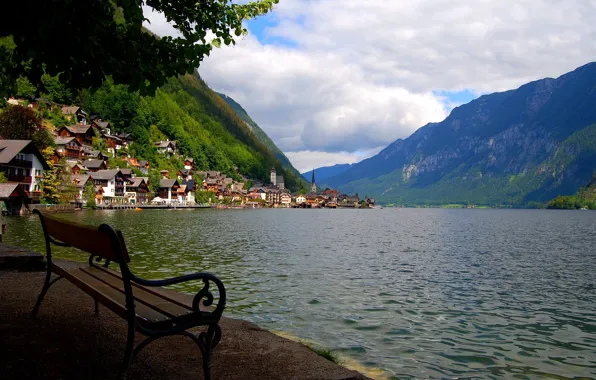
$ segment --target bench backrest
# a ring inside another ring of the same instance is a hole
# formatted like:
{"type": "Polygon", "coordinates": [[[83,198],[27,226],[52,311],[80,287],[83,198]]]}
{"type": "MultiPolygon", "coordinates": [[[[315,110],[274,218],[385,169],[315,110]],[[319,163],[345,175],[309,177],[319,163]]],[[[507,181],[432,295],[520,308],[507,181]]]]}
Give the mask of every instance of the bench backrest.
{"type": "Polygon", "coordinates": [[[49,237],[51,237],[50,242],[60,245],[69,246],[76,248],[95,256],[118,263],[128,263],[130,260],[123,237],[120,231],[112,229],[110,226],[103,224],[98,227],[89,226],[78,224],[44,215],[37,210],[33,212],[39,215],[47,242],[49,237]]]}

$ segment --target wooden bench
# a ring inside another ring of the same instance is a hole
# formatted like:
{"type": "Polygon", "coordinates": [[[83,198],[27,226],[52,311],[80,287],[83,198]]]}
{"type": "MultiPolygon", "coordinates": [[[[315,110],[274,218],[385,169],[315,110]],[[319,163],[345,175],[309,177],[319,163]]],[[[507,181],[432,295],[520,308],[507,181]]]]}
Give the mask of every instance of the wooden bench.
{"type": "Polygon", "coordinates": [[[47,260],[47,271],[43,287],[32,313],[35,319],[48,288],[61,278],[65,278],[91,296],[95,301],[95,312],[98,313],[98,302],[128,321],[127,341],[120,373],[124,376],[134,356],[149,343],[161,337],[172,335],[183,335],[192,339],[199,347],[202,354],[204,375],[205,379],[211,379],[211,356],[221,337],[221,329],[218,323],[225,308],[226,294],[224,285],[217,277],[209,273],[196,273],[163,280],[147,280],[135,276],[128,267],[130,260],[122,234],[105,223],[96,228],[77,224],[42,215],[38,210],[33,210],[40,218],[45,239],[47,260]],[[87,263],[52,259],[51,244],[76,248],[90,255],[87,263]],[[194,297],[167,290],[160,287],[185,282],[198,279],[204,284],[194,297]],[[134,349],[135,332],[143,333],[147,338],[134,349]],[[206,332],[202,332],[197,336],[186,330],[198,326],[207,326],[206,332]],[[209,287],[213,283],[217,289],[217,305],[213,306],[215,298],[209,287]],[[120,272],[107,268],[112,262],[119,266],[120,272]],[[51,280],[53,273],[59,276],[51,280]]]}

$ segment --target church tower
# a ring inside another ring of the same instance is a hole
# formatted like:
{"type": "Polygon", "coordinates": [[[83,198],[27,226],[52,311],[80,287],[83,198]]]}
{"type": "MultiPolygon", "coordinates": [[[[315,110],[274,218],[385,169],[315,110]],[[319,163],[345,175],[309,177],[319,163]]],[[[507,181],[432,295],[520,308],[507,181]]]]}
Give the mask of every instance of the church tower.
{"type": "Polygon", "coordinates": [[[316,193],[317,191],[317,189],[315,181],[315,172],[314,167],[312,172],[311,187],[311,193],[316,193]]]}
{"type": "Polygon", "coordinates": [[[276,171],[275,167],[272,167],[270,175],[270,181],[273,186],[277,185],[276,184],[277,178],[276,171]]]}

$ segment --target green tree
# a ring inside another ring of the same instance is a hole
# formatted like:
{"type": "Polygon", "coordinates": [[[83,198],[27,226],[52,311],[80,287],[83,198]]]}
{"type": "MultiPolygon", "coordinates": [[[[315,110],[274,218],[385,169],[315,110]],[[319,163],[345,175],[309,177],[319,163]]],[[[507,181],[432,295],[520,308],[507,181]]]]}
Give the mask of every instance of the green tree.
{"type": "Polygon", "coordinates": [[[7,181],[7,180],[6,176],[4,172],[0,172],[0,183],[6,183],[7,181]]]}
{"type": "Polygon", "coordinates": [[[41,77],[41,82],[43,86],[43,91],[41,95],[46,98],[55,102],[62,103],[66,103],[70,101],[72,97],[71,91],[60,81],[61,72],[54,76],[44,73],[41,77]]]}
{"type": "Polygon", "coordinates": [[[16,80],[17,88],[17,94],[18,96],[27,98],[31,97],[35,95],[37,91],[37,88],[33,85],[31,83],[27,78],[21,76],[16,80]]]}
{"type": "Polygon", "coordinates": [[[149,194],[156,195],[159,188],[161,176],[160,175],[159,170],[155,169],[151,169],[148,174],[148,176],[150,183],[148,187],[149,194]]]}
{"type": "Polygon", "coordinates": [[[92,182],[93,181],[88,181],[85,185],[84,189],[83,190],[83,198],[86,202],[86,207],[93,209],[97,208],[96,199],[96,194],[95,187],[92,182]]]}
{"type": "Polygon", "coordinates": [[[53,148],[48,147],[41,152],[51,169],[45,171],[43,180],[41,182],[41,186],[42,196],[41,200],[43,204],[44,203],[56,204],[60,203],[60,196],[59,194],[60,182],[56,168],[50,158],[53,153],[53,148]]]}
{"type": "Polygon", "coordinates": [[[30,70],[25,70],[24,65],[18,64],[8,68],[15,81],[20,75],[25,76],[36,86],[44,72],[52,76],[62,73],[61,80],[70,88],[100,87],[106,75],[111,76],[116,84],[129,84],[132,91],[154,92],[169,77],[192,72],[211,51],[214,46],[234,44],[234,39],[246,33],[243,21],[269,12],[279,0],[257,0],[242,4],[226,0],[173,0],[167,1],[155,0],[135,1],[123,0],[53,1],[23,0],[18,6],[27,12],[0,12],[0,37],[13,36],[16,46],[13,52],[12,62],[30,62],[30,70]],[[156,37],[142,27],[144,6],[162,14],[180,33],[180,37],[156,37]],[[208,40],[211,34],[215,36],[215,40],[208,40]]]}
{"type": "Polygon", "coordinates": [[[94,150],[97,150],[104,153],[107,151],[107,147],[106,140],[102,138],[98,137],[93,137],[92,140],[92,146],[94,150]]]}

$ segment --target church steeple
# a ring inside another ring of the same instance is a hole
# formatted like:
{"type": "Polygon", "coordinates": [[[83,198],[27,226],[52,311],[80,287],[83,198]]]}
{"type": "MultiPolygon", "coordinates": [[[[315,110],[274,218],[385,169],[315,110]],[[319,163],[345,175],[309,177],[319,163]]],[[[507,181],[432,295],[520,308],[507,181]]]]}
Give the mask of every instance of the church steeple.
{"type": "Polygon", "coordinates": [[[316,190],[315,176],[315,172],[314,167],[312,171],[311,188],[311,193],[316,193],[317,189],[316,190]]]}

